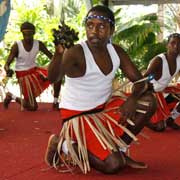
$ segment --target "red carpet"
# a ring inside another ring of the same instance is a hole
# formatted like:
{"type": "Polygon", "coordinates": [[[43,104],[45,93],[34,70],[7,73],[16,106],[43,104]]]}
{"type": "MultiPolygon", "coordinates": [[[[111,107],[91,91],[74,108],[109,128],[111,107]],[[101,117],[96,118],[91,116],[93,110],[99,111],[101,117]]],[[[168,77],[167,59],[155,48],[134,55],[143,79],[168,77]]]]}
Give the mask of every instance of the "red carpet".
{"type": "Polygon", "coordinates": [[[127,168],[123,170],[117,175],[104,175],[93,170],[90,174],[84,175],[79,172],[74,174],[66,173],[59,173],[52,169],[49,169],[44,162],[44,154],[48,139],[51,133],[58,133],[60,126],[60,122],[58,118],[58,112],[51,109],[51,104],[39,104],[39,110],[35,112],[21,112],[19,106],[12,102],[8,110],[4,110],[1,103],[0,106],[0,180],[72,180],[80,180],[84,179],[89,180],[105,180],[103,179],[124,180],[180,180],[180,132],[175,131],[168,129],[163,133],[155,133],[148,129],[144,129],[143,133],[150,138],[149,139],[139,136],[140,145],[132,145],[130,152],[133,158],[146,162],[149,166],[149,168],[145,170],[135,170],[127,168]]]}

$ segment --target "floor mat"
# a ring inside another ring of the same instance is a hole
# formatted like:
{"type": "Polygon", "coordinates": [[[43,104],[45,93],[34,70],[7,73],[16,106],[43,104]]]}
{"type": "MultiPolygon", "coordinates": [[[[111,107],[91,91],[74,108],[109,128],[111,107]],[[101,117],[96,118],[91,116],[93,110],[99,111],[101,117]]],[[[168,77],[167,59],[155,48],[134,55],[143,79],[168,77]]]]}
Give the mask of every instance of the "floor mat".
{"type": "Polygon", "coordinates": [[[133,158],[145,162],[149,165],[148,169],[142,170],[136,170],[128,168],[123,169],[119,174],[113,175],[105,175],[94,170],[92,170],[89,174],[85,175],[78,171],[72,174],[70,173],[59,173],[53,169],[49,169],[44,160],[44,154],[50,134],[59,132],[61,123],[59,117],[59,112],[52,110],[52,104],[48,103],[39,103],[39,107],[38,111],[34,112],[21,111],[19,106],[15,103],[10,103],[9,109],[5,110],[0,102],[0,180],[72,180],[80,180],[84,179],[89,180],[102,180],[106,179],[121,180],[130,180],[134,179],[139,180],[180,180],[180,173],[179,169],[180,165],[180,132],[169,129],[162,133],[157,133],[145,128],[142,133],[143,134],[138,135],[139,140],[139,144],[131,144],[130,153],[133,158]]]}

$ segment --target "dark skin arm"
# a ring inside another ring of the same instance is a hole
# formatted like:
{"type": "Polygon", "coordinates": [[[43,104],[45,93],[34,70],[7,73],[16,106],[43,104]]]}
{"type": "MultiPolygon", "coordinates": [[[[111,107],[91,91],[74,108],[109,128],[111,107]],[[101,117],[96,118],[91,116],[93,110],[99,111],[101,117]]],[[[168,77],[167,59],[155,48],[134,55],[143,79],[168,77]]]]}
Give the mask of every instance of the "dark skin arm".
{"type": "Polygon", "coordinates": [[[124,74],[130,81],[134,82],[140,79],[141,77],[142,79],[142,75],[141,74],[136,67],[132,62],[128,55],[127,54],[121,47],[117,46],[115,46],[115,48],[120,58],[120,68],[124,74]]]}
{"type": "Polygon", "coordinates": [[[15,42],[11,48],[10,53],[7,59],[6,63],[4,67],[4,68],[6,72],[11,68],[9,68],[11,63],[13,62],[14,58],[18,56],[18,47],[16,43],[15,42]]]}
{"type": "MultiPolygon", "coordinates": [[[[145,82],[140,82],[142,83],[138,83],[133,86],[132,93],[124,104],[120,108],[120,110],[123,116],[122,121],[123,124],[125,122],[127,118],[132,119],[135,115],[137,107],[137,101],[143,94],[147,89],[145,87],[145,82]]],[[[115,48],[120,58],[120,68],[126,77],[132,82],[134,82],[142,78],[142,76],[140,72],[132,62],[127,54],[121,47],[117,46],[115,46],[115,48]]]]}
{"type": "Polygon", "coordinates": [[[152,59],[151,63],[150,63],[148,68],[146,72],[144,73],[144,77],[146,77],[150,74],[153,74],[155,79],[158,80],[159,80],[160,76],[161,78],[162,72],[162,61],[160,57],[156,57],[152,59]]]}
{"type": "Polygon", "coordinates": [[[39,50],[45,54],[49,59],[51,59],[53,55],[52,54],[47,48],[43,42],[39,41],[39,50]]]}
{"type": "Polygon", "coordinates": [[[48,79],[49,79],[51,83],[53,83],[57,82],[63,78],[64,74],[63,68],[62,65],[62,59],[64,51],[64,48],[60,45],[59,45],[55,47],[55,52],[52,58],[52,60],[49,65],[48,68],[48,79]]]}
{"type": "MultiPolygon", "coordinates": [[[[157,80],[159,80],[162,74],[162,61],[160,57],[156,57],[154,58],[153,58],[151,62],[148,67],[148,68],[144,74],[144,77],[146,77],[151,74],[155,75],[154,76],[154,79],[157,80]]],[[[154,91],[153,86],[150,82],[148,85],[149,85],[149,90],[150,88],[153,92],[154,91]]]]}

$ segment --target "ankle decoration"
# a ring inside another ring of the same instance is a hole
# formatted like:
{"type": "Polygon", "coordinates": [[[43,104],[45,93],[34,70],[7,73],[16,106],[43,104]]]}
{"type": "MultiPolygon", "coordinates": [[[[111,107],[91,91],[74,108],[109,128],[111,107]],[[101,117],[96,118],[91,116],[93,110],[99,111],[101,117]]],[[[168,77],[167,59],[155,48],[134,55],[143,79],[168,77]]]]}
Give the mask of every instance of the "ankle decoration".
{"type": "Polygon", "coordinates": [[[16,100],[17,97],[14,95],[12,95],[12,99],[15,100],[16,100]]]}
{"type": "Polygon", "coordinates": [[[52,103],[57,103],[58,102],[58,98],[54,97],[54,102],[52,103]]]}

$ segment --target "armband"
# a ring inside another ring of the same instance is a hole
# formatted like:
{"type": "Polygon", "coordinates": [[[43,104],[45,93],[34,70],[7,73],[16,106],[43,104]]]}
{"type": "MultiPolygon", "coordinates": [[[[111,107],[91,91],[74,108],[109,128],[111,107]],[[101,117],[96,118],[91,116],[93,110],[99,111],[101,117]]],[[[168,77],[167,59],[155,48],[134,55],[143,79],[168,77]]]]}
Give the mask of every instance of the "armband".
{"type": "Polygon", "coordinates": [[[154,74],[149,74],[148,76],[139,80],[134,82],[133,84],[136,84],[144,81],[148,82],[154,79],[154,74]]]}

